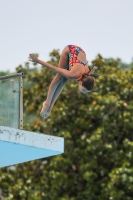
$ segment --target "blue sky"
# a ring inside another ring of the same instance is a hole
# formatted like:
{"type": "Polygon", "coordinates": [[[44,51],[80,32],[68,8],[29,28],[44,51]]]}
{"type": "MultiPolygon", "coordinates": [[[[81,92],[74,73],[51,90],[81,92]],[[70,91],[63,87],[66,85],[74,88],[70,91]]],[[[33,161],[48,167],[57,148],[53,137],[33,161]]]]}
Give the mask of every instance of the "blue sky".
{"type": "Polygon", "coordinates": [[[54,49],[60,49],[60,52],[68,44],[76,44],[82,47],[86,51],[87,59],[91,62],[99,52],[105,58],[111,57],[116,58],[121,58],[123,62],[130,63],[133,57],[133,0],[60,0],[0,0],[0,66],[0,71],[11,70],[9,71],[14,72],[16,67],[20,64],[24,64],[28,59],[28,53],[39,53],[39,58],[47,62],[49,53],[54,49]]]}

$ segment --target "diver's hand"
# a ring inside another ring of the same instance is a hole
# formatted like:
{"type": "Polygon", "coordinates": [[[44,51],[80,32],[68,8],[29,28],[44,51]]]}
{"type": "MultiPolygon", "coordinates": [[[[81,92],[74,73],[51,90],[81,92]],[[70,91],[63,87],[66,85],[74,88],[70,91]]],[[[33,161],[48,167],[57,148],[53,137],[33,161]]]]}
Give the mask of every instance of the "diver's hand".
{"type": "Polygon", "coordinates": [[[38,59],[36,55],[32,53],[33,54],[29,54],[29,59],[31,62],[38,63],[38,59]]]}

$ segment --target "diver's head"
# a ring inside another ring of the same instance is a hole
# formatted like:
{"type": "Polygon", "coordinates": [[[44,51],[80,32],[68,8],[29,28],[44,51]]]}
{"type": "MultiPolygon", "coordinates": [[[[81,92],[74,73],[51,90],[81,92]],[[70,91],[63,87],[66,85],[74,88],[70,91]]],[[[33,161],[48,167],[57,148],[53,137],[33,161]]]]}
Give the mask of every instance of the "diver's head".
{"type": "Polygon", "coordinates": [[[79,81],[79,91],[84,94],[87,92],[89,92],[93,90],[95,81],[94,77],[90,76],[87,74],[87,75],[83,77],[81,81],[79,81]]]}
{"type": "Polygon", "coordinates": [[[79,82],[79,91],[85,94],[87,92],[89,92],[93,90],[95,82],[95,78],[99,76],[99,75],[94,72],[91,70],[87,73],[84,73],[82,76],[82,78],[79,82]]]}

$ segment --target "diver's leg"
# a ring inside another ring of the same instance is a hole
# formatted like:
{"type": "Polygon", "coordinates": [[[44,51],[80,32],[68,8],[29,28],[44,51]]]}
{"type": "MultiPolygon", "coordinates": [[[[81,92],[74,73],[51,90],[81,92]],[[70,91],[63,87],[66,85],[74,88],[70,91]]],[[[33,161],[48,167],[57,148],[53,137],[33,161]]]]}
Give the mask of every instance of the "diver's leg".
{"type": "MultiPolygon", "coordinates": [[[[54,99],[55,91],[56,93],[57,88],[62,91],[62,89],[60,89],[61,87],[58,88],[59,85],[65,77],[61,76],[62,75],[57,74],[52,81],[49,88],[46,101],[43,104],[43,106],[40,114],[43,116],[45,115],[45,114],[48,110],[52,102],[52,99],[54,99]]],[[[66,69],[68,68],[68,64],[69,62],[68,58],[69,48],[67,47],[65,47],[60,57],[59,64],[58,68],[59,67],[66,69]]],[[[61,93],[60,91],[59,94],[61,93]]],[[[63,89],[63,86],[62,87],[63,89]]]]}
{"type": "MultiPolygon", "coordinates": [[[[64,77],[64,79],[62,79],[57,88],[54,94],[52,99],[51,104],[48,109],[47,112],[44,113],[44,117],[46,118],[50,116],[52,109],[56,101],[63,89],[63,88],[67,82],[69,80],[64,77]]],[[[45,105],[45,102],[44,103],[45,105]]]]}

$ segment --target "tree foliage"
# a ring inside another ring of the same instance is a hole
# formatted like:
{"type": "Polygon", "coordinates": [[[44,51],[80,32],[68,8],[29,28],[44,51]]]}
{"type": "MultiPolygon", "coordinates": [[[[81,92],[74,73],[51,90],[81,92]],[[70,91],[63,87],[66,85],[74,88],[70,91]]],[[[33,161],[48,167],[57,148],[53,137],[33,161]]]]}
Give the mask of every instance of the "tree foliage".
{"type": "Polygon", "coordinates": [[[10,75],[8,74],[11,72],[7,71],[0,71],[0,76],[10,75]]]}
{"type": "MultiPolygon", "coordinates": [[[[24,71],[25,75],[24,80],[24,129],[54,135],[60,136],[65,138],[65,153],[61,155],[16,165],[12,167],[8,167],[0,169],[0,186],[3,190],[6,200],[14,199],[17,200],[41,200],[45,199],[50,200],[113,200],[132,200],[133,194],[133,155],[132,151],[133,147],[133,134],[132,136],[133,124],[133,64],[130,70],[126,71],[120,68],[118,60],[111,60],[105,59],[99,54],[92,62],[93,65],[97,66],[100,76],[96,81],[95,87],[93,92],[84,95],[79,93],[77,89],[77,84],[74,80],[68,82],[56,103],[51,115],[48,119],[43,120],[39,115],[43,102],[46,97],[49,85],[55,74],[44,67],[38,70],[38,65],[31,68],[30,64],[27,62],[24,67],[20,65],[16,70],[17,72],[24,71]]],[[[50,54],[50,58],[49,62],[57,66],[60,56],[58,50],[53,50],[50,54]]]]}

